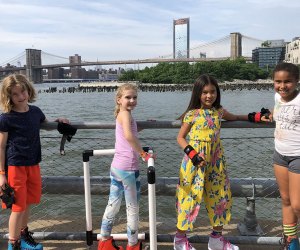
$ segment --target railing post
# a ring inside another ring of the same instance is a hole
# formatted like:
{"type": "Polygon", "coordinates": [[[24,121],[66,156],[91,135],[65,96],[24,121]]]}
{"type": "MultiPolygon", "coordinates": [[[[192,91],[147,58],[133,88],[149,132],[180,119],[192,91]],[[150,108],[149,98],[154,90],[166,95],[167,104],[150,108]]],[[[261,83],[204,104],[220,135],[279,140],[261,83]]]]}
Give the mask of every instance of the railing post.
{"type": "Polygon", "coordinates": [[[90,156],[93,156],[93,150],[87,150],[83,152],[83,161],[84,181],[84,186],[85,198],[86,218],[86,241],[88,246],[91,246],[93,243],[93,239],[92,220],[91,201],[90,181],[89,159],[90,156]]]}
{"type": "Polygon", "coordinates": [[[253,192],[252,197],[246,197],[246,213],[244,219],[244,221],[239,223],[237,227],[241,235],[252,236],[257,236],[264,235],[264,233],[258,223],[255,212],[255,198],[256,188],[255,183],[254,183],[252,178],[250,177],[252,181],[252,188],[253,192]]]}
{"type": "Polygon", "coordinates": [[[147,152],[153,156],[148,160],[147,180],[148,180],[148,193],[149,213],[149,226],[150,246],[150,250],[157,250],[157,242],[156,221],[156,196],[155,187],[156,183],[154,163],[153,150],[149,148],[147,152]]]}

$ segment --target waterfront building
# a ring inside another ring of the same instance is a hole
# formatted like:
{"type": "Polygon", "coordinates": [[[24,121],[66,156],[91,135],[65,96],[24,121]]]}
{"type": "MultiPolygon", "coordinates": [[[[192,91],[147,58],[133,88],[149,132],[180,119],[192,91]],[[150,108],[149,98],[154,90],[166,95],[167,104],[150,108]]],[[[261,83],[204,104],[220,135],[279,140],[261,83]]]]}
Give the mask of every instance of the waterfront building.
{"type": "Polygon", "coordinates": [[[299,49],[300,41],[300,37],[296,37],[294,38],[293,39],[291,43],[286,44],[285,63],[286,62],[297,64],[299,65],[300,63],[300,47],[299,49]]]}
{"type": "Polygon", "coordinates": [[[262,46],[254,49],[253,51],[252,49],[252,59],[253,63],[257,63],[260,68],[264,68],[273,67],[280,62],[284,61],[285,58],[286,44],[283,39],[281,40],[268,40],[262,43],[262,46]]]}

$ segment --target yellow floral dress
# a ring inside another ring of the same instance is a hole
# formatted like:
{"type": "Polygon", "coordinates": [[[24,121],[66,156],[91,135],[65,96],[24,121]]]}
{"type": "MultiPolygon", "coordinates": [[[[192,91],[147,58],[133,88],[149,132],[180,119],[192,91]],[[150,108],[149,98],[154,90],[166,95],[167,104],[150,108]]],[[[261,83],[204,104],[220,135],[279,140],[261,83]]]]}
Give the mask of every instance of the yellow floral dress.
{"type": "Polygon", "coordinates": [[[228,180],[226,165],[220,138],[221,119],[223,115],[223,108],[218,109],[213,108],[209,109],[197,109],[187,112],[182,122],[192,125],[188,137],[189,144],[204,157],[207,163],[205,167],[199,169],[193,165],[187,155],[184,155],[180,169],[179,183],[177,186],[176,194],[177,224],[177,228],[183,231],[192,230],[198,213],[200,209],[200,205],[203,197],[210,222],[212,226],[222,226],[228,224],[231,217],[232,197],[230,189],[229,178],[228,180]]]}

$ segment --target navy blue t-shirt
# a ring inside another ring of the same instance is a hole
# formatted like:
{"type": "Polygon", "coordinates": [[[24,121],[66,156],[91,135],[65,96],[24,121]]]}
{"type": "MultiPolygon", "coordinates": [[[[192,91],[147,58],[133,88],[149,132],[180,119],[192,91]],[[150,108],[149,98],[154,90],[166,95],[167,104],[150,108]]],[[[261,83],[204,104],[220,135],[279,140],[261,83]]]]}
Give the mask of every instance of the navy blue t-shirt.
{"type": "Polygon", "coordinates": [[[8,113],[2,113],[0,116],[0,131],[4,132],[8,132],[8,136],[6,150],[6,164],[9,166],[29,166],[38,164],[41,160],[40,126],[42,122],[44,122],[46,118],[43,112],[37,107],[29,104],[29,110],[26,112],[18,112],[12,111],[8,113]]]}

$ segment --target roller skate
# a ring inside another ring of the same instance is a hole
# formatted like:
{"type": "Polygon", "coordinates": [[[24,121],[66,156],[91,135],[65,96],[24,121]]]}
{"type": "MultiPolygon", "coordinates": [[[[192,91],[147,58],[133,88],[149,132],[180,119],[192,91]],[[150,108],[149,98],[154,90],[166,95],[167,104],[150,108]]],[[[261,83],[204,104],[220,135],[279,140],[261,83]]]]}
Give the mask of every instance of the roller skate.
{"type": "Polygon", "coordinates": [[[108,238],[110,239],[104,240],[100,240],[98,244],[98,250],[123,250],[125,249],[121,246],[117,246],[113,238],[113,237],[108,238]]]}
{"type": "Polygon", "coordinates": [[[216,236],[211,234],[209,238],[208,246],[208,250],[239,250],[239,247],[230,243],[230,242],[225,239],[222,235],[218,235],[216,236]]]}
{"type": "Polygon", "coordinates": [[[19,239],[18,241],[13,242],[15,243],[9,242],[8,243],[8,250],[21,250],[21,247],[19,239]]]}
{"type": "Polygon", "coordinates": [[[42,244],[36,242],[32,236],[33,234],[33,232],[31,232],[27,229],[29,228],[27,227],[21,231],[21,249],[32,250],[43,250],[43,248],[42,244]]]}
{"type": "Polygon", "coordinates": [[[126,250],[142,250],[142,242],[138,242],[136,245],[132,246],[127,245],[126,250]]]}
{"type": "Polygon", "coordinates": [[[187,235],[180,237],[175,235],[174,240],[174,250],[196,250],[190,243],[187,237],[185,236],[187,235]]]}
{"type": "Polygon", "coordinates": [[[283,235],[282,239],[280,241],[281,246],[280,250],[300,250],[299,241],[298,237],[296,238],[289,237],[285,235],[283,235]]]}

